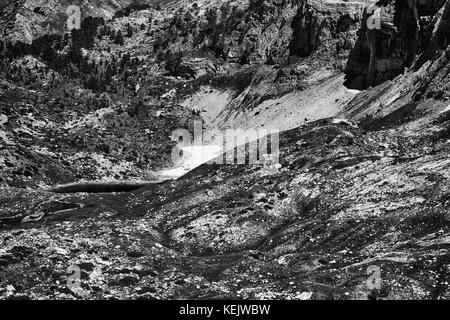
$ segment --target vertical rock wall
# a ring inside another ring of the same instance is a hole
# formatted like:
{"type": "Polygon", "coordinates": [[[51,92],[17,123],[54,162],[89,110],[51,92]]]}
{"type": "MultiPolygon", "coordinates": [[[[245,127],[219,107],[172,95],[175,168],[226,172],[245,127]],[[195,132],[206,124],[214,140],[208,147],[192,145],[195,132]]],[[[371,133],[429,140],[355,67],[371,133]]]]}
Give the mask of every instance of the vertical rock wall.
{"type": "MultiPolygon", "coordinates": [[[[430,1],[416,0],[406,1],[381,1],[377,3],[382,9],[380,29],[370,29],[364,23],[358,33],[358,38],[349,58],[346,71],[346,86],[355,89],[365,89],[391,79],[402,73],[406,68],[411,66],[416,56],[422,52],[428,50],[431,40],[438,43],[445,41],[445,30],[449,30],[444,25],[438,35],[433,36],[433,28],[436,22],[435,17],[444,4],[443,0],[430,1]]],[[[365,16],[366,20],[368,16],[366,12],[365,16]]]]}

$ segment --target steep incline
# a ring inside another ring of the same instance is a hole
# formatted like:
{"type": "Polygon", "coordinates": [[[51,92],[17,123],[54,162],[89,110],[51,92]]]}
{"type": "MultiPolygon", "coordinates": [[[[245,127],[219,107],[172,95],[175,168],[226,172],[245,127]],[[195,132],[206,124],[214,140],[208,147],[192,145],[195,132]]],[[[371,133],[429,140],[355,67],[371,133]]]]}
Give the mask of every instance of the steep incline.
{"type": "Polygon", "coordinates": [[[360,2],[353,3],[322,1],[241,1],[174,1],[159,8],[154,1],[107,1],[79,3],[84,19],[81,31],[65,32],[65,3],[30,1],[9,3],[2,11],[2,16],[11,26],[2,29],[7,36],[0,45],[0,72],[5,80],[2,85],[1,114],[9,120],[0,130],[3,140],[10,145],[18,144],[17,150],[1,151],[6,160],[1,179],[10,185],[35,187],[39,185],[101,179],[149,179],[155,170],[172,165],[170,154],[172,149],[171,132],[178,128],[192,129],[192,120],[202,118],[207,129],[274,127],[282,131],[293,128],[310,121],[336,115],[354,95],[344,87],[342,70],[361,22],[360,2]],[[26,153],[20,149],[29,144],[33,147],[26,153]],[[42,135],[43,139],[32,139],[31,134],[42,135]],[[120,138],[126,141],[123,145],[117,142],[120,138]],[[86,18],[95,14],[99,19],[86,18]],[[11,99],[16,106],[10,109],[11,99]]]}
{"type": "MultiPolygon", "coordinates": [[[[435,30],[436,21],[442,15],[444,0],[434,0],[432,1],[378,1],[381,8],[381,28],[368,29],[365,24],[358,33],[358,38],[350,56],[346,69],[347,77],[346,85],[355,89],[364,89],[394,78],[403,72],[405,68],[410,67],[415,57],[425,50],[434,50],[437,45],[446,46],[447,42],[444,30],[449,30],[446,22],[440,25],[441,31],[435,30]],[[438,39],[436,39],[436,32],[440,33],[438,39]]],[[[421,63],[425,62],[421,58],[421,63]]]]}
{"type": "MultiPolygon", "coordinates": [[[[450,23],[450,4],[448,0],[432,20],[429,29],[433,31],[422,41],[426,41],[427,46],[418,50],[409,64],[405,66],[405,72],[391,81],[387,81],[379,86],[358,95],[356,99],[349,104],[343,114],[363,122],[369,128],[389,127],[417,119],[424,122],[428,115],[435,115],[447,108],[450,101],[450,78],[449,74],[450,62],[450,50],[449,46],[450,32],[448,27],[450,23]]],[[[379,46],[378,42],[374,40],[372,45],[379,46]]]]}

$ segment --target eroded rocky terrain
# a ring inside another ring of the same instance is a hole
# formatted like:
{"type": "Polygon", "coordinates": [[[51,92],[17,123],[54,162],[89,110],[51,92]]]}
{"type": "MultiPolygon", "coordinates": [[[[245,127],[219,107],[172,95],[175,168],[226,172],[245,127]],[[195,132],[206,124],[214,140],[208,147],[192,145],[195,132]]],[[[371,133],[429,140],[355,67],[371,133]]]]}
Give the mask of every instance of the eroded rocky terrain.
{"type": "Polygon", "coordinates": [[[50,65],[46,55],[36,54],[30,36],[31,46],[4,53],[0,101],[2,154],[0,201],[0,296],[6,299],[186,299],[449,299],[450,162],[448,158],[450,121],[449,48],[450,1],[435,1],[428,7],[419,1],[383,1],[382,29],[368,30],[358,4],[338,1],[204,1],[179,1],[107,15],[94,40],[81,41],[82,60],[75,71],[70,53],[77,50],[73,39],[47,54],[62,61],[60,65],[50,65]],[[192,128],[192,120],[202,118],[206,128],[250,128],[270,126],[280,129],[280,166],[268,170],[266,162],[250,165],[202,165],[178,179],[153,183],[129,193],[52,193],[47,189],[54,184],[84,180],[133,179],[152,180],[157,171],[170,165],[171,135],[173,128],[192,128]],[[381,289],[368,286],[368,268],[375,266],[381,271],[381,289]],[[118,165],[127,160],[128,168],[117,171],[89,160],[101,156],[118,165]],[[81,287],[66,286],[75,266],[81,269],[81,287]],[[26,69],[27,60],[44,64],[41,72],[26,69]],[[123,42],[112,37],[110,28],[124,30],[123,42]],[[358,93],[344,87],[344,77],[353,89],[367,89],[358,93]],[[141,140],[144,133],[153,137],[148,144],[141,140]],[[123,67],[114,65],[129,53],[123,67]],[[88,78],[93,69],[98,75],[95,80],[88,78]],[[88,161],[77,158],[82,151],[88,161]],[[128,135],[128,150],[123,144],[128,135]]]}

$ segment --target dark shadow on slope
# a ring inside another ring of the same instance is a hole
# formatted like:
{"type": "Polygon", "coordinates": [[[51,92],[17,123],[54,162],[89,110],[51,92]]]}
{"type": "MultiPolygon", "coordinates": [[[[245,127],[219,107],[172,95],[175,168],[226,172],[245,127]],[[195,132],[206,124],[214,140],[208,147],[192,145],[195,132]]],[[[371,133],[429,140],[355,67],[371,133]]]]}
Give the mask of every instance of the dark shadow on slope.
{"type": "Polygon", "coordinates": [[[385,116],[380,118],[374,118],[371,116],[366,117],[366,119],[362,120],[360,124],[361,128],[368,131],[377,131],[381,130],[390,129],[412,121],[421,117],[422,116],[421,111],[417,110],[418,102],[414,102],[404,106],[385,116]]]}
{"type": "Polygon", "coordinates": [[[55,193],[69,194],[70,193],[121,193],[134,191],[151,184],[156,184],[159,182],[153,182],[131,183],[124,182],[114,183],[87,183],[71,184],[52,188],[48,191],[55,193]]]}

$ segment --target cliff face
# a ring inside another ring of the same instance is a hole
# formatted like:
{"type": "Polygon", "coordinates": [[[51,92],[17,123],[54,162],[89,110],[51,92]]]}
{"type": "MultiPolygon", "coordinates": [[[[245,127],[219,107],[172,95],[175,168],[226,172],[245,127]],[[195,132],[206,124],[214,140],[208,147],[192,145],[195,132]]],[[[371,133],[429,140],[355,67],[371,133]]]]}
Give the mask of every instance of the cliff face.
{"type": "Polygon", "coordinates": [[[156,18],[159,22],[152,25],[149,32],[151,36],[141,41],[153,47],[158,56],[164,57],[168,52],[179,54],[177,68],[170,68],[169,72],[184,79],[195,79],[205,88],[187,97],[182,103],[195,107],[195,103],[205,110],[204,117],[214,126],[224,127],[231,126],[261,126],[269,122],[274,126],[293,128],[309,120],[335,115],[352,96],[342,85],[341,75],[362,20],[361,9],[367,2],[313,1],[266,0],[262,1],[206,1],[199,3],[198,7],[191,3],[174,3],[169,6],[169,14],[156,18]],[[204,106],[205,101],[215,101],[216,94],[223,94],[227,97],[215,108],[204,106]],[[230,79],[218,86],[208,87],[208,77],[230,79]],[[314,96],[315,104],[308,103],[302,96],[314,96]]]}
{"type": "Polygon", "coordinates": [[[351,88],[358,89],[364,89],[394,78],[412,65],[414,57],[429,47],[435,23],[435,16],[442,7],[445,1],[437,1],[380,1],[379,5],[381,9],[381,29],[369,29],[364,23],[358,34],[358,38],[348,61],[346,72],[346,85],[351,88]]]}
{"type": "MultiPolygon", "coordinates": [[[[163,9],[160,22],[166,26],[166,30],[161,30],[159,41],[176,43],[178,48],[201,49],[206,46],[230,62],[262,62],[268,59],[292,56],[307,57],[325,43],[330,54],[346,52],[353,47],[352,39],[361,22],[360,9],[368,0],[356,2],[288,0],[240,1],[204,1],[177,1],[170,3],[167,9],[163,9]]],[[[1,10],[2,29],[5,38],[15,41],[29,42],[46,34],[66,32],[67,8],[71,5],[78,5],[81,9],[82,19],[91,16],[102,17],[106,20],[112,19],[117,12],[126,8],[150,8],[168,1],[154,0],[104,0],[93,3],[85,1],[68,1],[19,0],[5,3],[1,10]]],[[[155,28],[155,33],[161,28],[155,28]]]]}
{"type": "Polygon", "coordinates": [[[403,74],[390,81],[385,82],[378,86],[362,93],[346,107],[347,115],[357,119],[366,120],[371,123],[373,117],[375,122],[382,124],[381,119],[386,116],[408,106],[414,106],[413,110],[420,105],[425,106],[431,98],[439,103],[444,103],[450,99],[449,76],[448,72],[449,64],[449,43],[450,35],[448,26],[450,22],[450,4],[448,0],[430,20],[426,38],[417,38],[426,42],[423,46],[417,45],[416,54],[411,56],[411,62],[404,66],[405,70],[403,74]]]}
{"type": "MultiPolygon", "coordinates": [[[[211,49],[219,56],[230,62],[258,63],[286,58],[290,56],[306,57],[319,50],[329,56],[348,52],[353,46],[352,40],[361,22],[360,9],[366,1],[362,1],[349,3],[341,2],[294,0],[265,0],[261,1],[216,1],[208,5],[199,3],[208,10],[201,10],[194,5],[181,6],[177,4],[175,13],[169,23],[168,34],[181,49],[197,49],[206,47],[211,49]]],[[[170,39],[163,39],[168,36],[161,35],[162,41],[171,43],[170,39]]]]}

